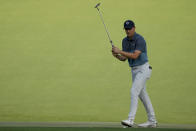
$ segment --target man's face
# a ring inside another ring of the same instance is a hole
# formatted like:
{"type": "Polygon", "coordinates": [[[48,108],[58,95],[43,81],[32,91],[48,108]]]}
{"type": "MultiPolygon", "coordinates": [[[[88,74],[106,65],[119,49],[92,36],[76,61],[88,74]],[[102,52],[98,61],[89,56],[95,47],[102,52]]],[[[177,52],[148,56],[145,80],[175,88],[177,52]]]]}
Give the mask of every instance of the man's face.
{"type": "Polygon", "coordinates": [[[133,36],[135,32],[135,27],[131,28],[133,29],[125,29],[125,31],[128,37],[131,37],[129,38],[133,37],[133,36]]]}

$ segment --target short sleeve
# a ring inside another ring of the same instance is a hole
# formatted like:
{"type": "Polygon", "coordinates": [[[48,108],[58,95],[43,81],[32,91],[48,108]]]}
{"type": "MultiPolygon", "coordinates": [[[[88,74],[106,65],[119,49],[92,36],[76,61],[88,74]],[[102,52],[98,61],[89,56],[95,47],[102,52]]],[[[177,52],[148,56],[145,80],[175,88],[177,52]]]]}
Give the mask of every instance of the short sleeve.
{"type": "Polygon", "coordinates": [[[146,44],[145,40],[143,38],[139,38],[137,41],[135,50],[137,50],[141,51],[141,52],[145,50],[146,44]]]}
{"type": "Polygon", "coordinates": [[[125,40],[123,38],[122,43],[122,49],[123,51],[127,51],[126,44],[125,40]]]}

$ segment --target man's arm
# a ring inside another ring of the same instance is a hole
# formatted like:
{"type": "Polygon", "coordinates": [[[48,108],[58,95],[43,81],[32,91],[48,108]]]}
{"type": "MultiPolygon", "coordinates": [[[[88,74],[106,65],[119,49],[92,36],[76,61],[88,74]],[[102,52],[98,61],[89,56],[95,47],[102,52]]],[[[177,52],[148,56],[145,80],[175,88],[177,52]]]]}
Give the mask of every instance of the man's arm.
{"type": "Polygon", "coordinates": [[[141,51],[137,50],[136,49],[133,53],[123,52],[125,51],[121,51],[118,53],[127,58],[133,59],[137,59],[141,53],[141,51]]]}
{"type": "Polygon", "coordinates": [[[127,58],[119,54],[117,54],[112,51],[112,55],[116,58],[121,61],[126,61],[127,58]]]}
{"type": "Polygon", "coordinates": [[[114,53],[119,54],[122,56],[124,56],[126,58],[133,59],[137,59],[141,53],[141,51],[140,50],[136,50],[132,53],[126,52],[121,50],[116,47],[113,47],[112,50],[114,53]]]}

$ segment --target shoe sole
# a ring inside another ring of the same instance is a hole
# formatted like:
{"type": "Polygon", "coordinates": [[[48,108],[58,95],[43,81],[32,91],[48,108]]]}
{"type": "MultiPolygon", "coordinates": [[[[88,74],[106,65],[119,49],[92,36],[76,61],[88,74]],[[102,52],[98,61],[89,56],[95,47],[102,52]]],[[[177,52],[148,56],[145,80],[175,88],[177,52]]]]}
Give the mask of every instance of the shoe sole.
{"type": "Polygon", "coordinates": [[[139,126],[138,124],[138,127],[143,128],[156,128],[158,126],[156,125],[143,126],[139,126]]]}
{"type": "Polygon", "coordinates": [[[133,127],[133,125],[130,125],[126,123],[122,122],[120,123],[124,126],[131,127],[133,127]]]}

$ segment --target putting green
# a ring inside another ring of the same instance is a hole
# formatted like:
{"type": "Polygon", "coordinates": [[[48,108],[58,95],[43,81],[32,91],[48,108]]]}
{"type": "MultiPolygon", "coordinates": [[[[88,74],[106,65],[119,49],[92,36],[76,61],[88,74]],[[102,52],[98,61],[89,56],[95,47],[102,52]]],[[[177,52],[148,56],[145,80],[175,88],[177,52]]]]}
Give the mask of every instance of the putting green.
{"type": "MultiPolygon", "coordinates": [[[[121,128],[70,128],[54,127],[48,127],[44,128],[34,127],[0,127],[0,130],[5,131],[11,131],[9,130],[16,131],[27,131],[25,130],[32,131],[66,131],[64,130],[69,131],[121,131],[130,130],[129,128],[125,129],[121,128]]],[[[196,131],[193,129],[167,129],[151,128],[131,128],[132,131],[196,131]]]]}
{"type": "MultiPolygon", "coordinates": [[[[126,118],[129,111],[131,79],[131,73],[127,63],[120,62],[113,58],[111,54],[111,48],[97,11],[94,7],[98,2],[102,3],[100,7],[104,14],[104,18],[116,46],[121,47],[121,41],[125,34],[123,30],[123,22],[127,19],[135,20],[137,32],[145,37],[147,42],[149,59],[153,69],[152,77],[147,86],[156,112],[157,118],[160,123],[195,124],[196,118],[196,90],[195,86],[196,70],[195,66],[196,48],[196,23],[196,1],[194,0],[131,0],[98,0],[55,0],[1,0],[0,3],[0,107],[0,121],[115,121],[119,121],[126,118]]],[[[145,110],[140,103],[136,118],[136,122],[142,122],[146,120],[145,110]]]]}

